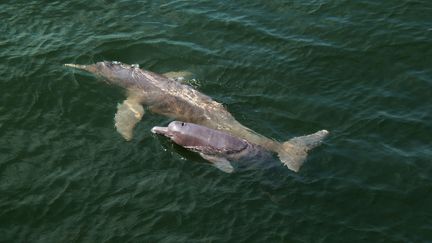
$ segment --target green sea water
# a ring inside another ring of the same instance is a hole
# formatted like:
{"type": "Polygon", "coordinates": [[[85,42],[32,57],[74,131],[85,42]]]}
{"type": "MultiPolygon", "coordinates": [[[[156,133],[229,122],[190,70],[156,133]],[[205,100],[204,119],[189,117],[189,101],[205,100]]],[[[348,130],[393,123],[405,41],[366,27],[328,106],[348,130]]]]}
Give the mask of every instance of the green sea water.
{"type": "Polygon", "coordinates": [[[424,0],[404,0],[228,1],[167,1],[97,0],[91,1],[1,0],[0,8],[0,242],[432,242],[432,2],[424,0]],[[312,151],[300,172],[295,173],[282,166],[271,169],[253,169],[231,174],[222,173],[197,156],[149,132],[153,126],[167,124],[171,119],[147,112],[137,127],[134,139],[127,143],[115,130],[113,120],[117,105],[125,98],[122,90],[99,81],[91,75],[84,75],[63,67],[64,63],[88,64],[103,60],[117,60],[159,73],[182,70],[192,71],[196,80],[190,85],[221,103],[243,124],[262,134],[281,141],[327,128],[331,133],[322,146],[312,151]]]}

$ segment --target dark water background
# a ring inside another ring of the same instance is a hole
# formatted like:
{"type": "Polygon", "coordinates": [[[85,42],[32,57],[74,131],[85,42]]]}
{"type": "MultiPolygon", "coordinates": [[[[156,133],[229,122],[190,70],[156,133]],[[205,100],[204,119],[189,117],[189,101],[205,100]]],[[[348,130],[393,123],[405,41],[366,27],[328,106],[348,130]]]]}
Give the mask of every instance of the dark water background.
{"type": "Polygon", "coordinates": [[[303,1],[82,1],[0,1],[0,242],[365,242],[432,242],[432,236],[432,101],[432,2],[424,0],[341,1],[331,0],[303,1]],[[282,141],[322,129],[330,129],[331,135],[322,146],[312,152],[298,175],[282,167],[271,170],[251,170],[227,175],[193,155],[150,133],[151,126],[168,124],[169,119],[146,112],[131,142],[125,142],[112,126],[117,104],[125,98],[121,90],[97,81],[93,76],[75,73],[63,67],[64,63],[90,63],[103,60],[117,60],[127,63],[138,63],[144,68],[161,73],[176,70],[187,70],[196,74],[196,88],[225,105],[239,121],[262,134],[282,141]]]}

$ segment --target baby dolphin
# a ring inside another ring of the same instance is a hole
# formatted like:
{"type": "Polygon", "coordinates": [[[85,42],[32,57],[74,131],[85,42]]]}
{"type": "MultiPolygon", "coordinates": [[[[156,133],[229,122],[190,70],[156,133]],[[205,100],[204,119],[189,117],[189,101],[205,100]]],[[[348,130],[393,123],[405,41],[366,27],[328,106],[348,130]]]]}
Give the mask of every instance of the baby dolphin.
{"type": "Polygon", "coordinates": [[[196,124],[177,121],[173,121],[166,127],[155,126],[150,130],[154,133],[163,135],[169,138],[175,143],[187,149],[198,153],[205,159],[213,163],[215,167],[227,173],[231,173],[235,170],[230,162],[245,162],[261,160],[268,160],[271,156],[270,151],[267,150],[259,145],[253,144],[244,139],[235,137],[227,133],[212,129],[196,124]]]}
{"type": "MultiPolygon", "coordinates": [[[[199,153],[205,159],[213,163],[214,166],[227,173],[231,173],[235,170],[230,162],[268,162],[271,158],[271,151],[259,145],[254,144],[244,139],[233,136],[227,133],[192,123],[177,121],[173,121],[166,127],[155,126],[150,130],[154,133],[163,135],[169,138],[175,143],[187,149],[199,153]]],[[[320,144],[315,138],[327,135],[320,132],[311,135],[294,138],[289,141],[294,144],[303,143],[300,145],[310,149],[320,144]]]]}
{"type": "Polygon", "coordinates": [[[174,77],[169,77],[142,69],[135,65],[129,65],[118,62],[104,61],[89,65],[67,64],[65,66],[89,72],[101,78],[108,83],[123,87],[127,92],[127,98],[118,107],[114,118],[117,131],[127,140],[131,140],[133,135],[133,129],[144,116],[144,105],[152,112],[166,116],[174,119],[197,124],[213,129],[225,132],[233,136],[240,138],[274,152],[278,154],[279,159],[290,169],[297,172],[306,159],[308,150],[320,144],[322,140],[328,135],[328,131],[322,130],[310,135],[296,138],[283,142],[279,142],[259,134],[241,124],[219,103],[191,87],[180,82],[174,77]]]}

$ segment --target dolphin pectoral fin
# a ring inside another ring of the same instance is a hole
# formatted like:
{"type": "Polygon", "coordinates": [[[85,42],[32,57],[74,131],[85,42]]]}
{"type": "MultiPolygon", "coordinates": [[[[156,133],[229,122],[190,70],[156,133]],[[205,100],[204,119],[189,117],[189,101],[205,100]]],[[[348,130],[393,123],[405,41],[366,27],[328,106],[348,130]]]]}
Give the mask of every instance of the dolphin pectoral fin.
{"type": "Polygon", "coordinates": [[[133,130],[136,125],[141,119],[144,114],[144,110],[141,104],[137,102],[132,99],[126,99],[122,104],[118,104],[117,109],[114,120],[115,120],[115,126],[117,131],[128,141],[132,140],[133,134],[133,130]]]}
{"type": "Polygon", "coordinates": [[[193,74],[191,72],[187,71],[171,71],[173,72],[168,72],[163,74],[163,76],[164,76],[175,81],[177,81],[181,83],[185,83],[185,81],[191,78],[192,78],[193,74]]]}
{"type": "Polygon", "coordinates": [[[214,166],[219,169],[226,173],[231,173],[235,170],[234,169],[231,164],[227,159],[220,157],[213,156],[200,153],[201,156],[205,159],[213,163],[214,166]]]}

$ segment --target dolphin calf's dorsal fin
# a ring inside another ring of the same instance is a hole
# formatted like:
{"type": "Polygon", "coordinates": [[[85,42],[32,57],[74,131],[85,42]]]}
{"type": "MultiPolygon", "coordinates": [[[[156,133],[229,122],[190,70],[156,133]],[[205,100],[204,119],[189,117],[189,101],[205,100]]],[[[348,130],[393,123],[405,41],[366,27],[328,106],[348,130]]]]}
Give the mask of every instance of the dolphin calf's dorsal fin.
{"type": "Polygon", "coordinates": [[[227,159],[220,157],[208,155],[201,153],[199,154],[205,159],[213,163],[214,166],[219,169],[226,173],[232,173],[234,170],[233,166],[231,164],[227,159]]]}
{"type": "Polygon", "coordinates": [[[136,125],[141,119],[144,114],[144,110],[142,105],[137,101],[139,100],[133,97],[134,96],[130,96],[125,100],[124,100],[122,104],[118,104],[117,109],[114,120],[115,120],[115,126],[117,131],[128,141],[132,139],[133,135],[133,130],[136,125]]]}

